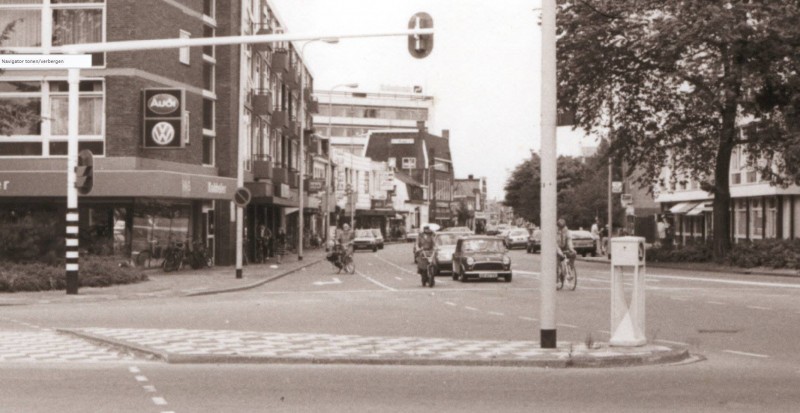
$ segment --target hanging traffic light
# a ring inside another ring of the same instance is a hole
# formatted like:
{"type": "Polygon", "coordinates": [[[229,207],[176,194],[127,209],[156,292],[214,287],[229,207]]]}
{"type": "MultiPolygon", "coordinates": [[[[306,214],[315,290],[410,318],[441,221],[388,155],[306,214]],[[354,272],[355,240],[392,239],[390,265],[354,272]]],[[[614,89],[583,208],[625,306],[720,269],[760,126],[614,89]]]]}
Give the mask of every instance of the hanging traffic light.
{"type": "MultiPolygon", "coordinates": [[[[433,34],[428,34],[424,35],[408,35],[408,49],[410,54],[414,57],[420,59],[427,57],[431,52],[433,48],[433,34]]],[[[431,16],[424,12],[420,12],[413,15],[409,21],[408,28],[411,29],[426,29],[433,28],[433,21],[431,16]]]]}

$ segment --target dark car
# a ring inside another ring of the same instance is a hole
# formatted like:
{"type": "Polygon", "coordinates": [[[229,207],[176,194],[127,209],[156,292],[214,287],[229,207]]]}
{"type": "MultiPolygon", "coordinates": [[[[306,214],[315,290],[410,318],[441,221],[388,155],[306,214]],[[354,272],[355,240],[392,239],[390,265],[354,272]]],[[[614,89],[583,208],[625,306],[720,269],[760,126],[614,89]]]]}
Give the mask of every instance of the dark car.
{"type": "Polygon", "coordinates": [[[452,259],[458,239],[465,236],[464,234],[456,232],[440,232],[435,235],[434,241],[435,245],[433,259],[435,274],[438,274],[444,272],[450,272],[452,268],[452,259]]]}
{"type": "Polygon", "coordinates": [[[541,251],[541,230],[536,228],[528,238],[527,248],[526,249],[528,253],[536,253],[541,251]]]}
{"type": "Polygon", "coordinates": [[[371,229],[371,230],[376,240],[378,247],[378,249],[383,249],[384,247],[384,238],[382,234],[380,229],[375,228],[371,229]]]}
{"type": "Polygon", "coordinates": [[[527,248],[528,240],[530,234],[527,229],[523,228],[517,228],[509,231],[506,235],[504,241],[507,248],[510,249],[517,247],[527,248]]]}
{"type": "Polygon", "coordinates": [[[378,248],[378,243],[376,239],[371,230],[367,229],[356,230],[355,237],[353,244],[353,250],[362,249],[370,249],[374,252],[376,252],[378,248]]]}
{"type": "Polygon", "coordinates": [[[596,254],[598,241],[592,233],[588,231],[574,230],[570,230],[570,236],[572,240],[573,246],[576,252],[584,257],[588,255],[595,256],[596,254]]]}
{"type": "Polygon", "coordinates": [[[481,279],[496,279],[503,278],[507,282],[512,281],[511,261],[507,253],[503,240],[495,236],[472,236],[460,238],[457,243],[453,257],[453,279],[465,282],[472,278],[481,279]]]}

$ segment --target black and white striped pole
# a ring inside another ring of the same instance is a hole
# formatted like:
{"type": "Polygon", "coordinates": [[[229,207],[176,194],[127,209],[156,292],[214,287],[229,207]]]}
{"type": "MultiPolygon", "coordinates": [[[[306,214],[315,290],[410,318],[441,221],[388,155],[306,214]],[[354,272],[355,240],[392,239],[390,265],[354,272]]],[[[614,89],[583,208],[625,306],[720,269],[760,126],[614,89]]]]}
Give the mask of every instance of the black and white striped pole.
{"type": "Polygon", "coordinates": [[[78,190],[76,186],[76,172],[78,161],[78,126],[79,104],[78,97],[80,69],[70,68],[68,72],[68,85],[69,89],[68,104],[68,142],[67,165],[67,199],[66,232],[66,294],[71,295],[78,294],[79,280],[79,223],[78,190]]]}

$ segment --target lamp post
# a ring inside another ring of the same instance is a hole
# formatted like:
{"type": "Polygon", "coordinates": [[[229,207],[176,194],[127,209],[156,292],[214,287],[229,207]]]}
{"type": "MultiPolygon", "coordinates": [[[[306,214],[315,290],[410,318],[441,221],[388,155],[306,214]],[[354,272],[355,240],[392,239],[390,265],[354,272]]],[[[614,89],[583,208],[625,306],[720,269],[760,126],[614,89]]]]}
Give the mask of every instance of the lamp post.
{"type": "Polygon", "coordinates": [[[304,58],[305,47],[309,44],[316,41],[321,41],[330,44],[335,44],[339,42],[339,38],[316,38],[305,42],[301,48],[299,67],[300,73],[300,94],[299,105],[300,127],[299,164],[299,176],[298,191],[299,205],[298,228],[298,244],[297,248],[299,261],[303,260],[304,213],[304,189],[305,167],[304,141],[305,135],[305,126],[306,113],[304,104],[305,96],[305,56],[304,58]]]}
{"type": "MultiPolygon", "coordinates": [[[[332,110],[332,97],[334,90],[341,87],[354,88],[358,88],[359,84],[357,83],[348,83],[344,84],[338,84],[334,86],[330,89],[329,95],[328,110],[328,132],[329,148],[331,147],[332,137],[332,119],[333,115],[332,110]]],[[[329,224],[329,209],[330,211],[329,203],[330,197],[328,194],[326,197],[326,213],[325,217],[326,227],[325,226],[326,234],[326,240],[327,240],[329,224]]],[[[328,170],[330,174],[331,169],[329,165],[328,170]]],[[[352,167],[352,157],[351,159],[351,169],[352,167]]],[[[330,188],[327,189],[330,191],[330,188]]]]}

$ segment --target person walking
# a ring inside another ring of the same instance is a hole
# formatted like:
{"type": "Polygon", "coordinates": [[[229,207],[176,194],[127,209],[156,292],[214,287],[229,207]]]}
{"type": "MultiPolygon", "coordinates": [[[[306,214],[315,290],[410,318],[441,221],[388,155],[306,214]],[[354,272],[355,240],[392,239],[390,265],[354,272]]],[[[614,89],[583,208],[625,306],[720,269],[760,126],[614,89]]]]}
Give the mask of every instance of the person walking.
{"type": "Polygon", "coordinates": [[[285,255],[287,238],[286,233],[284,228],[280,228],[275,240],[275,254],[277,258],[277,262],[279,265],[282,261],[283,255],[285,255]]]}
{"type": "Polygon", "coordinates": [[[601,255],[606,255],[609,251],[608,252],[609,246],[609,225],[605,225],[601,230],[600,233],[601,255]]]}
{"type": "Polygon", "coordinates": [[[596,217],[594,222],[592,225],[590,230],[593,237],[597,242],[595,254],[596,252],[599,256],[603,254],[602,249],[602,240],[600,236],[600,230],[601,224],[599,218],[596,217]]]}

